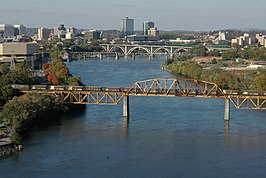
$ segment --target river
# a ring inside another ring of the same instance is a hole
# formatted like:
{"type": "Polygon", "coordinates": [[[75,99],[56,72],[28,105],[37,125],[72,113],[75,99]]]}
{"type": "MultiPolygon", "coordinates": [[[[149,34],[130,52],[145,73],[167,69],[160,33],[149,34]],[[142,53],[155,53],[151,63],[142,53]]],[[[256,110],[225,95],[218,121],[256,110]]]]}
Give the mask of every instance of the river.
{"type": "MultiPolygon", "coordinates": [[[[23,141],[24,150],[17,155],[0,160],[0,177],[44,177],[89,177],[93,178],[126,177],[178,178],[195,177],[240,177],[266,177],[266,111],[238,110],[231,105],[231,118],[229,127],[223,120],[224,108],[224,99],[177,98],[167,97],[130,97],[130,117],[129,122],[122,118],[122,103],[116,106],[88,105],[85,112],[65,115],[53,123],[38,129],[23,141]]],[[[129,87],[135,82],[141,80],[160,77],[173,77],[169,72],[160,70],[160,65],[164,63],[164,58],[156,58],[151,61],[144,57],[137,57],[135,61],[128,59],[121,59],[117,61],[113,59],[106,59],[102,60],[92,59],[72,62],[67,64],[72,74],[81,76],[83,82],[87,85],[129,87]]]]}

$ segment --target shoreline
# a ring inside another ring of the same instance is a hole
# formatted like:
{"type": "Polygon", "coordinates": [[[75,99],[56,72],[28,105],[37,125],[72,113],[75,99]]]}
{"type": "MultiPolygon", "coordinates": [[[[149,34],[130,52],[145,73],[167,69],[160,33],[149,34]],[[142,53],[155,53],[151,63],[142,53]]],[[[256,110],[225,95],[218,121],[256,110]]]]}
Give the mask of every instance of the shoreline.
{"type": "Polygon", "coordinates": [[[18,153],[23,149],[22,145],[17,145],[13,143],[8,143],[10,144],[1,145],[0,148],[0,159],[13,155],[17,154],[18,153]]]}

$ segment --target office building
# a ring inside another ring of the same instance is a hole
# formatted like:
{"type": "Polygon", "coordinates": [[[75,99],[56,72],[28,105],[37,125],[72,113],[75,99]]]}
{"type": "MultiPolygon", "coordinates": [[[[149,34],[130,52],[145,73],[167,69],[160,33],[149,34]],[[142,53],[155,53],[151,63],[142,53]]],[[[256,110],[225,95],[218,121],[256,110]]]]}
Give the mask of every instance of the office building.
{"type": "Polygon", "coordinates": [[[127,17],[123,19],[121,19],[121,27],[120,31],[123,37],[127,36],[128,35],[133,35],[134,31],[134,19],[130,19],[127,17]]]}
{"type": "Polygon", "coordinates": [[[51,33],[50,29],[45,28],[41,27],[43,28],[39,28],[38,31],[38,40],[47,40],[49,38],[51,33]]]}
{"type": "Polygon", "coordinates": [[[25,26],[23,25],[14,25],[14,36],[23,35],[27,35],[27,30],[25,26]]]}
{"type": "Polygon", "coordinates": [[[154,28],[154,22],[149,21],[145,21],[143,24],[143,35],[148,35],[148,30],[151,30],[149,29],[154,28]]]}
{"type": "Polygon", "coordinates": [[[5,37],[3,38],[10,37],[14,36],[14,26],[12,25],[4,24],[0,24],[0,37],[5,37]]]}

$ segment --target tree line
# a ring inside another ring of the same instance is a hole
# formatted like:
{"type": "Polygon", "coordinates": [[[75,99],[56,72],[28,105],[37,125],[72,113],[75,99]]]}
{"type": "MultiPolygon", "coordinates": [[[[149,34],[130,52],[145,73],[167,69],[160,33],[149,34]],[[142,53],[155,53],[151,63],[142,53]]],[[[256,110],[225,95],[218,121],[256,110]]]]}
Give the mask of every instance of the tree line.
{"type": "MultiPolygon", "coordinates": [[[[228,71],[220,69],[217,65],[210,67],[204,67],[198,63],[192,60],[194,57],[199,56],[203,57],[208,56],[221,56],[221,60],[225,62],[229,60],[234,62],[236,58],[241,58],[245,59],[266,61],[266,48],[253,48],[237,49],[233,49],[225,51],[217,51],[219,50],[208,51],[206,47],[202,45],[193,47],[186,53],[178,56],[174,59],[170,59],[165,62],[167,67],[173,74],[178,75],[182,75],[188,77],[200,79],[207,81],[214,82],[220,85],[224,89],[250,90],[255,90],[266,91],[266,69],[259,69],[253,73],[243,74],[240,75],[233,72],[228,71]]],[[[216,60],[211,60],[210,63],[215,64],[219,62],[216,60]]]]}

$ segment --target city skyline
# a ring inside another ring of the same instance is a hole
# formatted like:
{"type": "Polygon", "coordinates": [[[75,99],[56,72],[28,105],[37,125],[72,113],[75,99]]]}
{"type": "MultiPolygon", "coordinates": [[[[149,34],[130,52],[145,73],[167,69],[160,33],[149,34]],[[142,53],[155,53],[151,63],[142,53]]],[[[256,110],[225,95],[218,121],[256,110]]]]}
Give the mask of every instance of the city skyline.
{"type": "Polygon", "coordinates": [[[92,0],[89,2],[85,0],[76,0],[75,2],[60,0],[55,1],[49,0],[44,1],[38,0],[29,0],[25,1],[15,0],[10,0],[0,5],[0,23],[7,24],[22,24],[28,27],[47,27],[51,28],[56,27],[60,24],[64,24],[68,27],[87,28],[106,30],[110,29],[119,30],[120,26],[120,19],[126,17],[134,19],[135,23],[134,29],[138,30],[142,30],[142,25],[144,21],[154,21],[159,30],[183,30],[204,31],[226,29],[240,29],[247,28],[266,29],[266,22],[264,25],[264,7],[266,4],[266,0],[258,0],[254,2],[247,0],[232,0],[229,2],[215,2],[212,0],[204,0],[200,1],[192,0],[183,1],[179,0],[166,0],[161,2],[157,2],[150,0],[138,0],[128,2],[120,0],[114,2],[105,0],[100,1],[92,0]]]}

